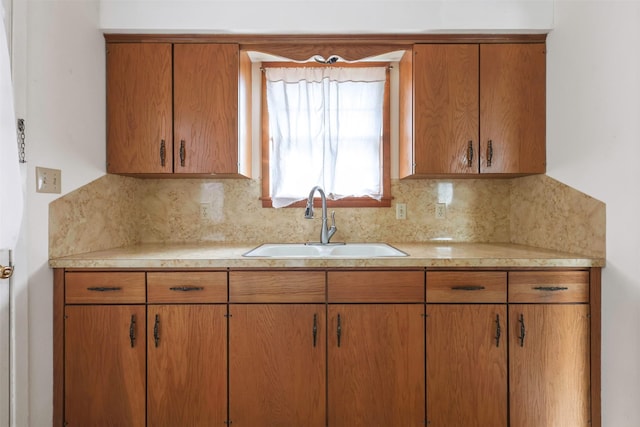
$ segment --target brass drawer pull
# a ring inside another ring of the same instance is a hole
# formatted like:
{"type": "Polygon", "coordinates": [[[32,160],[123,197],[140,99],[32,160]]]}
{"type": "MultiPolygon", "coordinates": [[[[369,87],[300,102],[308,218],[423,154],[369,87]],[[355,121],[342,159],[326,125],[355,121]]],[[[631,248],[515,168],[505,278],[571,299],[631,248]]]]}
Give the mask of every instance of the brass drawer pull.
{"type": "Polygon", "coordinates": [[[520,334],[518,337],[520,344],[521,347],[524,347],[524,343],[526,332],[526,330],[524,320],[524,315],[522,314],[521,313],[518,321],[520,324],[520,334]]]}
{"type": "Polygon", "coordinates": [[[470,141],[468,141],[467,156],[467,165],[468,167],[472,167],[473,165],[473,158],[474,154],[473,147],[473,143],[470,139],[470,141]]]}
{"type": "Polygon", "coordinates": [[[570,289],[568,287],[554,286],[537,286],[539,287],[535,287],[532,289],[543,291],[552,291],[550,292],[558,291],[562,291],[570,289]]]}
{"type": "Polygon", "coordinates": [[[168,288],[172,291],[188,292],[189,291],[201,291],[205,289],[203,287],[187,286],[180,286],[178,287],[174,287],[168,288]]]}
{"type": "Polygon", "coordinates": [[[119,287],[88,287],[87,290],[91,291],[102,292],[119,291],[123,288],[119,287]]]}
{"type": "Polygon", "coordinates": [[[483,290],[486,288],[483,286],[474,286],[471,285],[467,286],[455,286],[451,287],[451,290],[458,291],[476,291],[483,290]]]}

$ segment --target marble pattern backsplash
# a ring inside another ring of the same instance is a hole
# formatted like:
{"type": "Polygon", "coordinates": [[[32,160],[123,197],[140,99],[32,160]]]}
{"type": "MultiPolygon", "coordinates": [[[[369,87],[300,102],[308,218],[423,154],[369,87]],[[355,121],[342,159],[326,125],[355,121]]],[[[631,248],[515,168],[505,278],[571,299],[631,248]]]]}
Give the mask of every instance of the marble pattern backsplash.
{"type": "MultiPolygon", "coordinates": [[[[248,243],[318,241],[320,226],[319,209],[314,220],[304,220],[303,208],[261,208],[261,181],[233,179],[144,179],[107,175],[52,202],[49,208],[49,254],[51,258],[142,243],[181,242],[248,243]],[[206,215],[202,214],[201,204],[207,205],[206,215]]],[[[604,204],[548,177],[540,176],[508,179],[392,180],[392,208],[335,208],[338,231],[331,241],[362,242],[376,241],[397,242],[429,242],[436,241],[497,243],[504,242],[518,243],[593,256],[604,257],[604,204]],[[397,221],[395,203],[406,203],[407,219],[397,221]],[[446,203],[446,219],[435,219],[436,202],[446,203]]]]}

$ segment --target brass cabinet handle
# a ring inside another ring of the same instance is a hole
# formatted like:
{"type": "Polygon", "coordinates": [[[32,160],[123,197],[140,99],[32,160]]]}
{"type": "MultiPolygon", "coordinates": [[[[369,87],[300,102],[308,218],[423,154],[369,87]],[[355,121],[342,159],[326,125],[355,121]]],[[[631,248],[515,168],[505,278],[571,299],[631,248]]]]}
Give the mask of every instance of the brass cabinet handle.
{"type": "Polygon", "coordinates": [[[496,343],[496,347],[500,347],[499,346],[501,335],[501,330],[500,323],[499,314],[496,314],[496,321],[495,319],[496,326],[495,339],[496,343]]]}
{"type": "Polygon", "coordinates": [[[486,287],[482,286],[464,285],[466,286],[453,286],[452,285],[451,290],[458,291],[477,291],[486,289],[484,288],[486,287]]]}
{"type": "Polygon", "coordinates": [[[313,337],[313,347],[316,347],[317,339],[318,326],[317,323],[317,314],[314,314],[313,319],[312,335],[313,337]]]}
{"type": "Polygon", "coordinates": [[[91,291],[100,292],[104,292],[119,291],[123,288],[119,287],[88,287],[87,290],[91,291]]]}
{"type": "Polygon", "coordinates": [[[520,342],[520,346],[523,347],[524,345],[524,341],[526,333],[524,318],[523,314],[520,314],[519,320],[518,320],[520,324],[520,334],[518,338],[520,342]]]}
{"type": "Polygon", "coordinates": [[[568,290],[569,289],[568,287],[556,286],[539,286],[533,288],[534,290],[547,291],[551,291],[551,292],[568,290]]]}
{"type": "Polygon", "coordinates": [[[162,139],[160,145],[160,158],[161,166],[163,167],[165,166],[166,158],[166,146],[165,141],[166,140],[162,139]]]}
{"type": "Polygon", "coordinates": [[[487,150],[487,167],[491,167],[492,165],[493,149],[492,140],[490,140],[488,141],[487,150]]]}
{"type": "Polygon", "coordinates": [[[180,145],[180,164],[183,168],[185,165],[186,150],[185,147],[185,140],[181,140],[180,145]]]}
{"type": "Polygon", "coordinates": [[[473,141],[469,140],[468,142],[467,155],[467,165],[468,167],[472,167],[473,165],[473,158],[474,154],[473,147],[473,141]]]}
{"type": "Polygon", "coordinates": [[[339,313],[337,316],[337,346],[340,347],[341,345],[342,326],[341,325],[341,317],[339,313]]]}
{"type": "Polygon", "coordinates": [[[153,330],[154,342],[156,349],[159,345],[160,338],[159,327],[160,320],[158,314],[155,315],[154,329],[153,330]]]}
{"type": "Polygon", "coordinates": [[[177,287],[170,287],[169,289],[172,291],[186,292],[193,291],[200,291],[204,290],[204,287],[188,286],[181,286],[177,287]]]}
{"type": "Polygon", "coordinates": [[[129,335],[131,348],[134,348],[135,344],[136,335],[135,332],[136,321],[135,314],[132,314],[131,317],[129,331],[129,335]]]}

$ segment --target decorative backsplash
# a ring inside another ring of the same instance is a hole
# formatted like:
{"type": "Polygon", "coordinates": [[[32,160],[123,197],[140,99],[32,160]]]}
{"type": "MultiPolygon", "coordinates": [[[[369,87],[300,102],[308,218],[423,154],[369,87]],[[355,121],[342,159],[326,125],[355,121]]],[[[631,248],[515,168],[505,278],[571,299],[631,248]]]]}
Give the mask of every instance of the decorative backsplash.
{"type": "MultiPolygon", "coordinates": [[[[51,258],[142,243],[173,242],[257,243],[270,242],[296,242],[315,241],[319,240],[320,218],[305,221],[302,208],[261,208],[259,180],[170,179],[140,179],[110,175],[105,176],[52,202],[49,208],[49,254],[51,258]]],[[[392,180],[393,203],[391,208],[335,208],[338,231],[332,241],[361,242],[377,241],[394,242],[429,242],[433,241],[517,243],[604,258],[605,204],[545,176],[539,175],[524,178],[504,179],[414,180],[392,180]],[[408,219],[396,220],[395,203],[406,203],[408,219]],[[438,201],[446,203],[446,219],[435,219],[435,205],[438,201]]]]}

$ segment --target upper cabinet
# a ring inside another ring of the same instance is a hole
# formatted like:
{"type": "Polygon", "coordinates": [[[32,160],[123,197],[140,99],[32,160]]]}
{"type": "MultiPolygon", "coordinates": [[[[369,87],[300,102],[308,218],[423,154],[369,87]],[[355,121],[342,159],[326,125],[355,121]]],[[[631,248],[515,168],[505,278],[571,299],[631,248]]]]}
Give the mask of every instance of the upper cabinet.
{"type": "Polygon", "coordinates": [[[412,51],[407,51],[400,63],[400,177],[459,176],[475,176],[482,174],[497,176],[511,176],[544,173],[546,169],[546,59],[544,43],[449,44],[415,44],[412,51]]]}
{"type": "Polygon", "coordinates": [[[250,176],[251,120],[251,67],[250,60],[240,52],[239,45],[234,43],[189,43],[107,42],[107,173],[155,176],[250,176]]]}

